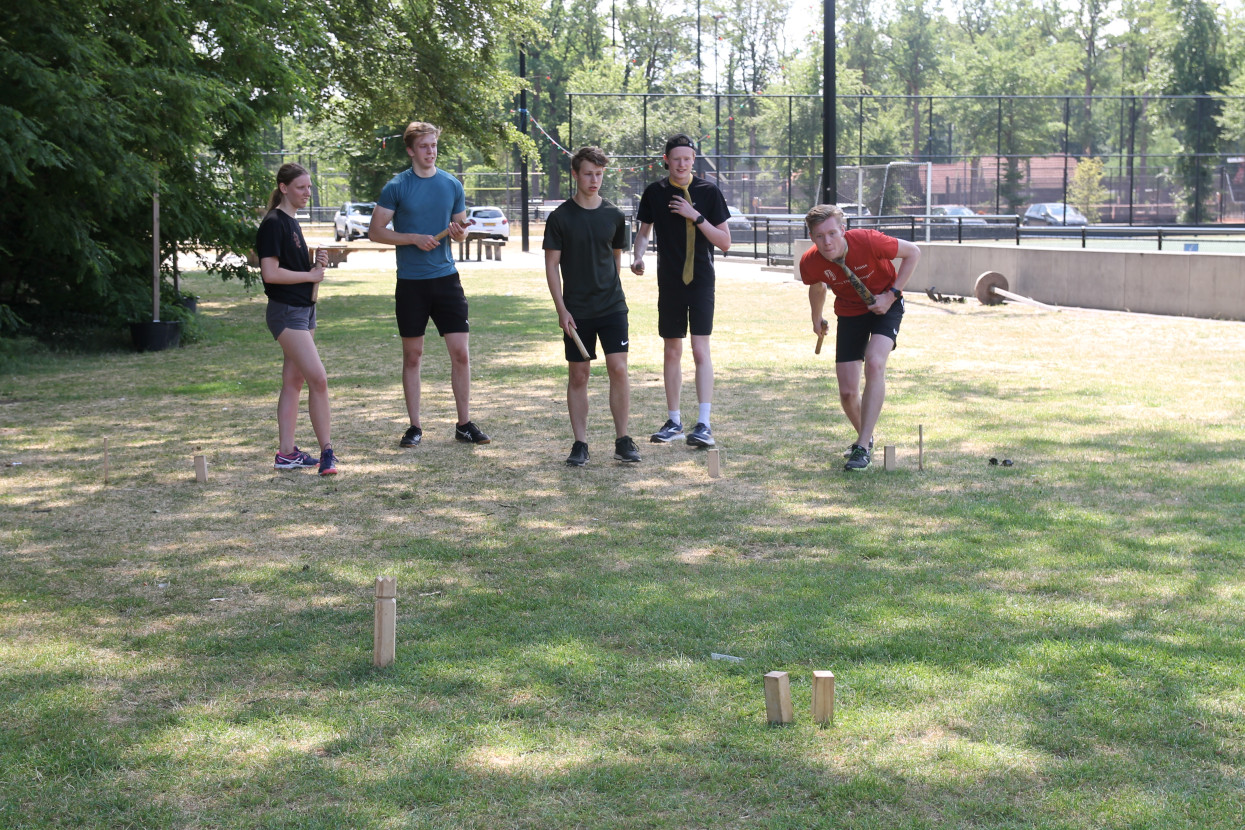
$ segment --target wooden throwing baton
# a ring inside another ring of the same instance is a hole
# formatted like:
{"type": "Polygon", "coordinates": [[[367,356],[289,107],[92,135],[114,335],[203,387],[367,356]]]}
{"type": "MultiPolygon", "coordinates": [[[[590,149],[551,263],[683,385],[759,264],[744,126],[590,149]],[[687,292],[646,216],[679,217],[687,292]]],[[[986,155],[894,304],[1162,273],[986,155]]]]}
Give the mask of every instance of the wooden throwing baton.
{"type": "Polygon", "coordinates": [[[828,331],[828,321],[822,320],[821,328],[817,338],[815,349],[815,354],[819,355],[821,352],[823,341],[828,331]]]}

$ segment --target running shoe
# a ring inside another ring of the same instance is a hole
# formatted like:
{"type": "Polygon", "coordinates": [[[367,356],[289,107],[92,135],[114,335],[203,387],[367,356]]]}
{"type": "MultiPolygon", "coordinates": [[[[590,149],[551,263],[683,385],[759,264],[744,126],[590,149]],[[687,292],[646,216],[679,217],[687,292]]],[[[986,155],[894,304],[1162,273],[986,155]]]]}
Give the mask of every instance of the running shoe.
{"type": "Polygon", "coordinates": [[[615,446],[614,459],[619,461],[628,462],[639,462],[641,459],[637,446],[630,436],[624,436],[616,439],[615,446]]]}
{"type": "Polygon", "coordinates": [[[863,471],[870,465],[870,451],[868,448],[854,444],[852,448],[851,456],[845,466],[845,470],[850,471],[863,471]]]}
{"type": "Polygon", "coordinates": [[[420,427],[411,425],[404,433],[400,441],[400,447],[413,447],[421,443],[422,437],[422,430],[420,427]]]}
{"type": "Polygon", "coordinates": [[[292,453],[288,455],[280,453],[275,454],[274,469],[297,469],[315,467],[320,463],[320,460],[299,449],[296,445],[292,453]]]}
{"type": "Polygon", "coordinates": [[[322,449],[322,454],[319,463],[319,475],[323,476],[334,475],[337,473],[335,454],[331,446],[327,446],[322,449]]]}
{"type": "Polygon", "coordinates": [[[490,438],[479,429],[472,421],[468,421],[466,424],[456,425],[455,436],[458,441],[476,444],[486,444],[490,443],[490,438]]]}
{"type": "MultiPolygon", "coordinates": [[[[843,457],[846,461],[851,458],[853,448],[857,445],[853,444],[843,453],[843,457]]],[[[868,449],[870,453],[874,447],[874,440],[875,439],[871,438],[868,445],[868,449]]]]}
{"type": "Polygon", "coordinates": [[[683,427],[681,423],[676,423],[672,420],[668,419],[660,430],[650,436],[650,443],[668,443],[683,433],[683,427]]]}
{"type": "Polygon", "coordinates": [[[715,443],[710,427],[703,423],[697,423],[691,432],[687,436],[687,444],[691,446],[706,448],[713,447],[715,443]]]}
{"type": "Polygon", "coordinates": [[[567,466],[581,467],[587,464],[589,459],[589,452],[587,442],[578,441],[574,441],[570,454],[566,460],[567,466]]]}

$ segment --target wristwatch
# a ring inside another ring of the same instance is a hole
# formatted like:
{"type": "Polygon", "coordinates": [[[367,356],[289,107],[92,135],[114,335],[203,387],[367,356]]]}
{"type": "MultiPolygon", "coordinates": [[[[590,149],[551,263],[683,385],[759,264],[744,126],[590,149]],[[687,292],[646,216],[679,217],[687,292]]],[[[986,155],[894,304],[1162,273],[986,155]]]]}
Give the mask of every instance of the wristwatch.
{"type": "Polygon", "coordinates": [[[706,221],[705,215],[701,214],[694,220],[694,225],[699,225],[706,221]]]}
{"type": "Polygon", "coordinates": [[[903,295],[901,290],[897,288],[893,287],[889,289],[894,295],[895,299],[902,299],[903,295]]]}

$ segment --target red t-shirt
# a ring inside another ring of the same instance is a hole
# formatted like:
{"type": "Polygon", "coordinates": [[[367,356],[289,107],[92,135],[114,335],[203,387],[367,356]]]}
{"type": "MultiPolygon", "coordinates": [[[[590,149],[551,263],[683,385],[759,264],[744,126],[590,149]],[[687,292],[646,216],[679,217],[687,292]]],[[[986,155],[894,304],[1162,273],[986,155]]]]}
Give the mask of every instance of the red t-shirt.
{"type": "MultiPolygon", "coordinates": [[[[898,254],[898,240],[873,229],[855,229],[844,232],[848,247],[845,263],[871,292],[877,295],[890,289],[896,282],[896,272],[892,261],[898,254]]],[[[800,273],[803,284],[826,283],[835,295],[834,313],[842,318],[870,313],[842,269],[821,255],[814,245],[800,259],[800,273]]]]}

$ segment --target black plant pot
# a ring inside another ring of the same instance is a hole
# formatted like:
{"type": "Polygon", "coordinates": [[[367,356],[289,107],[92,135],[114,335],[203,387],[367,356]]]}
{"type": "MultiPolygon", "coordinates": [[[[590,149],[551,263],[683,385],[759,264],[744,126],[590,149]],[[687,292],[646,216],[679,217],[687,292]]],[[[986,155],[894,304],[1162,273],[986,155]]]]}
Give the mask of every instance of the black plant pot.
{"type": "Polygon", "coordinates": [[[133,344],[137,351],[158,351],[179,346],[182,327],[182,321],[157,321],[153,322],[132,323],[130,327],[133,344]]]}
{"type": "Polygon", "coordinates": [[[192,294],[182,294],[179,298],[174,301],[176,305],[185,309],[192,314],[197,313],[197,296],[192,294]]]}

